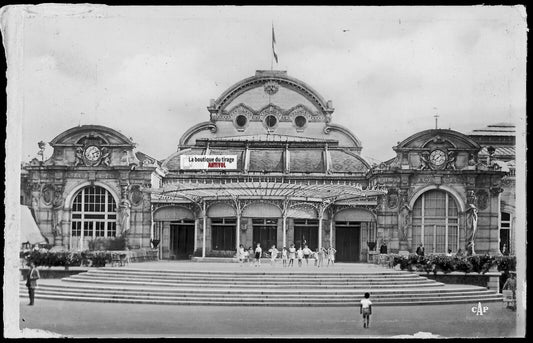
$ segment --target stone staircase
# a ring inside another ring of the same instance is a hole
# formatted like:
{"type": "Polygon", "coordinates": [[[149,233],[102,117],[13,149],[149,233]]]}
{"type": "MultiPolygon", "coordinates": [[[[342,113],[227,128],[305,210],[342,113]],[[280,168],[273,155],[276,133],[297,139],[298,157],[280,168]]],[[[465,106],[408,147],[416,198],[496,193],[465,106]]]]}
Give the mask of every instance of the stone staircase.
{"type": "MultiPolygon", "coordinates": [[[[108,267],[90,269],[89,271],[61,279],[41,279],[36,294],[36,299],[49,299],[79,301],[151,304],[249,306],[357,306],[365,292],[369,292],[374,306],[415,305],[502,302],[502,295],[483,287],[467,285],[446,285],[409,272],[386,269],[366,270],[362,272],[317,272],[305,270],[275,269],[257,269],[216,271],[174,270],[156,270],[132,268],[113,268],[108,267]]],[[[23,282],[20,283],[21,297],[27,297],[27,291],[23,282]]]]}

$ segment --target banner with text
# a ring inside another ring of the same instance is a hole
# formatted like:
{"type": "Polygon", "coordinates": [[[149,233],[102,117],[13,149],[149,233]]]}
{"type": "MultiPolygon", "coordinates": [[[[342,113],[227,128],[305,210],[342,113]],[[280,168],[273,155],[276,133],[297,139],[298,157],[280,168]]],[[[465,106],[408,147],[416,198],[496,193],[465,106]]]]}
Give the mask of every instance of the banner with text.
{"type": "Polygon", "coordinates": [[[181,155],[180,163],[181,169],[188,170],[222,170],[237,169],[237,155],[181,155]]]}

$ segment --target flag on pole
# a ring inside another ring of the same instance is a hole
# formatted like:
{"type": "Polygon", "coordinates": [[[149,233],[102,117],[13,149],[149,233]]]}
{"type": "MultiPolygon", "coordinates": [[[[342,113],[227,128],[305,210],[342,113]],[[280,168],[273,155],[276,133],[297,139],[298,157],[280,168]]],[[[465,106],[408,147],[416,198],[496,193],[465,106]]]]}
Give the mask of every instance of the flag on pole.
{"type": "Polygon", "coordinates": [[[275,37],[274,28],[272,25],[272,50],[274,58],[277,64],[278,62],[278,55],[277,55],[275,46],[276,42],[275,37]]]}

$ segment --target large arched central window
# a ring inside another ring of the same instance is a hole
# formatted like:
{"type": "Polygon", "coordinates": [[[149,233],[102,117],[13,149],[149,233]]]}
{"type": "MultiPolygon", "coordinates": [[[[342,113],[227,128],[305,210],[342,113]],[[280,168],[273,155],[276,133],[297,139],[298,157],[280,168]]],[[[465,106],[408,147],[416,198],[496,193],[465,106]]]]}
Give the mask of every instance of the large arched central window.
{"type": "Polygon", "coordinates": [[[88,186],[79,191],[75,197],[72,206],[72,236],[85,238],[112,237],[116,237],[116,215],[117,207],[116,202],[110,192],[103,188],[98,186],[88,186]]]}
{"type": "Polygon", "coordinates": [[[422,243],[427,253],[444,253],[451,249],[453,253],[458,250],[459,244],[458,207],[455,200],[449,193],[439,190],[432,190],[424,193],[416,200],[413,209],[413,243],[415,247],[422,243]]]}

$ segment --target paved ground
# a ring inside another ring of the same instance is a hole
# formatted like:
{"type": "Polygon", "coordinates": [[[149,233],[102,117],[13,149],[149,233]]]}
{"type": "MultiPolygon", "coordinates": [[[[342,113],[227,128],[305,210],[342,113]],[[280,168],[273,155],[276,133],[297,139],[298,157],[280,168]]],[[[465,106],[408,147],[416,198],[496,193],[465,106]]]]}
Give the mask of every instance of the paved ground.
{"type": "MultiPolygon", "coordinates": [[[[37,299],[35,306],[26,306],[27,299],[20,299],[20,329],[39,329],[69,337],[263,337],[322,337],[327,338],[340,337],[344,338],[363,337],[393,337],[406,335],[418,337],[517,337],[521,331],[517,329],[517,314],[504,307],[503,303],[487,303],[488,309],[483,315],[476,315],[471,309],[478,304],[443,305],[436,306],[376,307],[371,319],[371,327],[364,330],[358,308],[334,307],[321,308],[315,307],[262,307],[188,306],[120,304],[45,300],[37,299]]],[[[266,264],[260,267],[241,266],[231,263],[208,263],[160,261],[129,264],[131,268],[186,270],[229,270],[285,272],[281,266],[272,267],[266,264]]],[[[320,269],[322,273],[330,271],[379,271],[381,267],[364,264],[339,264],[329,268],[320,269]]],[[[311,266],[301,267],[302,271],[320,270],[311,266]]],[[[25,335],[32,334],[24,330],[25,335]]]]}
{"type": "Polygon", "coordinates": [[[37,299],[35,306],[27,306],[25,299],[20,303],[20,328],[42,329],[70,337],[325,337],[391,337],[401,335],[414,335],[421,332],[429,333],[434,337],[498,337],[517,337],[516,314],[499,303],[487,303],[488,309],[482,316],[474,314],[471,309],[474,304],[430,306],[384,307],[375,308],[371,320],[371,328],[363,329],[358,309],[341,307],[315,308],[192,306],[116,304],[43,300],[37,299]]]}

